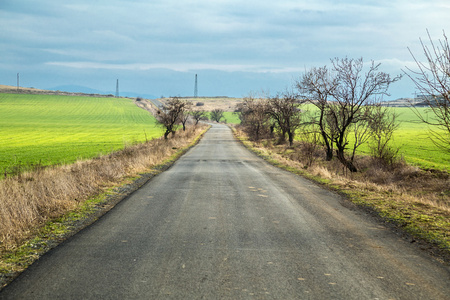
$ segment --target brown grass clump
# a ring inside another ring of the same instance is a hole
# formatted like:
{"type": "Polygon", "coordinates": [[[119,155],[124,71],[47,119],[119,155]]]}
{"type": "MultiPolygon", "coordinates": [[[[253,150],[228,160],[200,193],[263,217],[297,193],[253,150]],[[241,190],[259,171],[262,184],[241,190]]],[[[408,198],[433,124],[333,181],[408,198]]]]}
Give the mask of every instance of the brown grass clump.
{"type": "Polygon", "coordinates": [[[168,140],[160,139],[155,139],[146,143],[130,146],[121,151],[89,160],[79,161],[71,165],[56,166],[21,174],[15,177],[3,179],[0,183],[0,249],[8,249],[15,246],[30,234],[33,228],[42,224],[48,220],[59,216],[77,207],[87,199],[100,193],[106,189],[114,186],[126,177],[149,171],[154,166],[162,163],[182,148],[190,144],[194,138],[198,136],[205,130],[204,126],[190,127],[184,132],[177,132],[176,136],[168,140]]]}

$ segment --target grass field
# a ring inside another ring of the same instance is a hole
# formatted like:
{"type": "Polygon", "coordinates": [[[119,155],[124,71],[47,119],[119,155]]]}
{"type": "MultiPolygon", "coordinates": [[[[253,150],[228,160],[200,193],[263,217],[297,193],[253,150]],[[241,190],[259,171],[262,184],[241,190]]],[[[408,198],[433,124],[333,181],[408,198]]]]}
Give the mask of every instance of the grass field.
{"type": "MultiPolygon", "coordinates": [[[[80,158],[90,158],[102,153],[107,153],[122,148],[126,145],[163,135],[161,128],[157,127],[155,119],[147,112],[135,106],[133,100],[127,99],[37,95],[13,94],[0,94],[0,173],[20,165],[25,167],[34,164],[48,165],[63,163],[70,163],[80,158]]],[[[450,154],[443,151],[433,144],[429,137],[428,127],[419,121],[417,117],[409,108],[403,107],[392,108],[399,116],[400,127],[396,132],[394,138],[394,145],[400,148],[400,153],[408,163],[425,168],[432,168],[444,170],[450,170],[450,154]]],[[[230,111],[225,111],[224,116],[228,124],[239,124],[239,117],[230,111]]],[[[360,147],[360,153],[370,153],[366,144],[360,147]]],[[[227,107],[235,103],[226,98],[227,107]]],[[[219,100],[214,99],[212,105],[219,100]]]]}
{"type": "MultiPolygon", "coordinates": [[[[436,146],[430,139],[429,127],[425,124],[421,122],[411,109],[406,107],[397,107],[391,108],[398,116],[399,127],[396,131],[393,138],[393,145],[400,148],[399,154],[402,155],[407,163],[424,168],[430,168],[450,171],[450,153],[444,151],[436,146]]],[[[367,145],[362,145],[360,151],[364,153],[370,153],[367,145]]],[[[418,108],[421,113],[425,114],[427,110],[426,108],[418,108]]]]}
{"type": "Polygon", "coordinates": [[[238,115],[232,112],[226,112],[228,111],[224,112],[224,117],[226,121],[227,124],[238,124],[240,123],[240,119],[239,119],[238,115]]]}
{"type": "Polygon", "coordinates": [[[162,135],[162,130],[156,124],[155,118],[147,112],[137,107],[131,99],[119,98],[105,98],[12,94],[0,94],[0,172],[8,170],[19,165],[26,167],[34,164],[48,165],[73,162],[81,158],[89,158],[94,157],[101,153],[105,154],[125,147],[124,146],[162,135]]]}

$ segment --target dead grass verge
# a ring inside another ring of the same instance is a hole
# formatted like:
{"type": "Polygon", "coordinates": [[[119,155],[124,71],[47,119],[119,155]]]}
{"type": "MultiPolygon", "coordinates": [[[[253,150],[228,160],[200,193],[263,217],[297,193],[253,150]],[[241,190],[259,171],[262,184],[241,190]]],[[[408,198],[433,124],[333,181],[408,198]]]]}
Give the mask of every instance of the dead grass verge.
{"type": "Polygon", "coordinates": [[[89,160],[79,161],[71,165],[57,166],[21,174],[18,176],[0,181],[0,251],[2,252],[14,250],[25,240],[30,238],[37,227],[41,226],[49,220],[59,217],[82,206],[87,200],[116,186],[128,177],[136,176],[144,172],[150,172],[151,168],[161,164],[175,155],[206,131],[206,126],[189,127],[185,132],[179,131],[174,137],[167,140],[161,139],[155,139],[146,143],[130,146],[121,151],[89,160]]]}
{"type": "Polygon", "coordinates": [[[449,264],[450,252],[450,178],[449,173],[435,170],[422,170],[416,167],[412,167],[401,161],[392,166],[386,167],[369,157],[357,157],[356,163],[360,173],[347,173],[340,163],[335,159],[330,162],[324,161],[325,151],[319,147],[311,153],[305,150],[305,143],[297,142],[292,148],[285,145],[276,145],[270,140],[265,140],[258,142],[250,142],[243,132],[235,128],[235,135],[249,148],[273,164],[321,183],[328,187],[343,193],[353,202],[368,209],[408,234],[411,242],[420,242],[422,248],[434,253],[443,261],[449,264]]]}

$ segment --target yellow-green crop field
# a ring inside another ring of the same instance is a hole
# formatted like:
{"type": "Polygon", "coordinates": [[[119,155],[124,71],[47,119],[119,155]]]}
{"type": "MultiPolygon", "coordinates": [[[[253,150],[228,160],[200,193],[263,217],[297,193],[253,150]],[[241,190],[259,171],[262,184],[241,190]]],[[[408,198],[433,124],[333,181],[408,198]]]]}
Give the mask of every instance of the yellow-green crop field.
{"type": "MultiPolygon", "coordinates": [[[[430,127],[423,123],[419,119],[409,107],[392,107],[392,111],[398,115],[397,119],[399,126],[394,135],[392,145],[400,148],[399,154],[404,158],[407,163],[424,168],[429,168],[450,171],[450,152],[443,150],[435,145],[430,138],[430,127]]],[[[360,151],[364,153],[370,153],[369,149],[367,145],[362,145],[360,151]]],[[[426,115],[429,109],[425,108],[418,108],[422,115],[426,115]]]]}
{"type": "Polygon", "coordinates": [[[238,124],[240,123],[240,119],[239,119],[238,115],[233,112],[224,112],[224,118],[227,124],[238,124]]]}
{"type": "MultiPolygon", "coordinates": [[[[32,165],[48,165],[64,163],[71,163],[79,159],[90,158],[124,148],[127,145],[140,142],[163,135],[162,129],[156,126],[156,120],[147,112],[137,107],[131,99],[121,98],[104,98],[69,96],[10,94],[0,94],[0,176],[6,171],[18,166],[25,169],[32,165]]],[[[443,151],[433,144],[429,137],[429,129],[425,124],[421,123],[417,117],[409,108],[404,107],[392,108],[399,116],[398,120],[400,125],[394,136],[393,144],[400,149],[400,153],[408,163],[425,168],[432,168],[450,171],[450,153],[443,151]]],[[[226,112],[225,117],[228,123],[239,123],[237,116],[230,112],[226,112]]],[[[366,144],[360,147],[360,153],[370,153],[366,144]]],[[[425,113],[427,108],[419,108],[425,113]]],[[[306,110],[312,108],[308,106],[306,110]]]]}
{"type": "Polygon", "coordinates": [[[155,119],[151,114],[136,106],[131,99],[121,98],[104,98],[69,96],[39,95],[9,94],[0,94],[0,172],[4,172],[20,166],[25,169],[33,165],[49,165],[74,162],[78,159],[92,158],[100,154],[105,154],[123,148],[127,145],[140,142],[163,135],[161,128],[157,127],[155,119]]]}

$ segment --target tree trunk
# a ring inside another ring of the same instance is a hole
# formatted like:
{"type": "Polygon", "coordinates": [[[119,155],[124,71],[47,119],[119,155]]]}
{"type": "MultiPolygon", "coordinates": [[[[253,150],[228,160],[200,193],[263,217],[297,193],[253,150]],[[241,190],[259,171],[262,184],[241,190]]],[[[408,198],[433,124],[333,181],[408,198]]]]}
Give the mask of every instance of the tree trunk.
{"type": "Polygon", "coordinates": [[[357,168],[354,166],[353,162],[345,158],[344,151],[344,149],[338,149],[337,152],[337,157],[342,164],[352,173],[357,172],[357,168]]]}
{"type": "Polygon", "coordinates": [[[274,137],[275,125],[276,124],[272,124],[270,127],[270,137],[273,138],[274,137]]]}
{"type": "Polygon", "coordinates": [[[333,150],[329,145],[327,142],[326,157],[326,161],[331,161],[333,157],[333,150]]]}
{"type": "Polygon", "coordinates": [[[288,130],[287,134],[288,132],[289,144],[292,148],[293,145],[294,137],[294,134],[290,131],[292,130],[288,130]]]}
{"type": "Polygon", "coordinates": [[[260,124],[257,124],[256,129],[256,141],[259,141],[260,137],[260,124]]]}
{"type": "Polygon", "coordinates": [[[280,144],[280,145],[285,143],[286,142],[286,138],[284,133],[280,133],[279,135],[278,144],[280,144]]]}
{"type": "Polygon", "coordinates": [[[325,114],[324,107],[321,108],[321,113],[319,123],[320,131],[326,147],[326,161],[331,161],[333,157],[333,149],[332,145],[333,145],[331,140],[329,140],[328,136],[324,128],[324,116],[325,114]]]}
{"type": "Polygon", "coordinates": [[[333,157],[333,150],[332,145],[328,139],[327,135],[322,129],[321,134],[322,135],[326,148],[326,161],[331,161],[333,157]]]}

